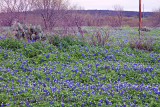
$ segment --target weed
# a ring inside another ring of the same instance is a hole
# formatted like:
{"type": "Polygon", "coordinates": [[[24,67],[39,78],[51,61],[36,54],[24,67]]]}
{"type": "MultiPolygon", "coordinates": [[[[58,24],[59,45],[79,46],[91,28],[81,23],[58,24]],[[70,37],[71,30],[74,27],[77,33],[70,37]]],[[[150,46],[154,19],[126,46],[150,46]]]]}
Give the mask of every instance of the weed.
{"type": "Polygon", "coordinates": [[[4,39],[0,39],[0,47],[10,49],[14,49],[14,50],[22,47],[23,45],[24,44],[20,41],[14,38],[4,38],[6,39],[2,38],[4,39]]]}

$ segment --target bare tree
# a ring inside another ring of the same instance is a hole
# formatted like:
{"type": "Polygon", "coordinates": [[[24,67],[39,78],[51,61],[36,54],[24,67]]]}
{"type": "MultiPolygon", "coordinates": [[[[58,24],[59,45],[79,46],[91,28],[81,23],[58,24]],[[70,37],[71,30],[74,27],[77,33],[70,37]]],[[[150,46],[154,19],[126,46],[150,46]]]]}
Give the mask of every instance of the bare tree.
{"type": "Polygon", "coordinates": [[[83,34],[83,30],[82,30],[81,26],[84,25],[85,15],[87,15],[83,12],[82,8],[76,5],[72,5],[74,6],[70,7],[70,11],[68,11],[63,20],[65,24],[64,24],[68,30],[69,27],[75,35],[77,31],[79,32],[83,40],[84,40],[83,34]]]}
{"type": "Polygon", "coordinates": [[[160,8],[158,9],[157,10],[153,12],[152,19],[151,17],[152,25],[155,27],[160,26],[160,8]]]}
{"type": "Polygon", "coordinates": [[[45,28],[49,30],[51,30],[56,25],[57,21],[61,19],[63,14],[66,12],[64,11],[68,9],[68,5],[69,5],[67,0],[33,0],[34,6],[35,6],[34,9],[39,13],[40,13],[41,16],[43,20],[45,28]]]}
{"type": "Polygon", "coordinates": [[[119,5],[115,5],[114,8],[114,9],[116,12],[116,17],[117,17],[115,21],[116,21],[117,25],[118,26],[122,26],[123,18],[123,7],[119,5]]]}
{"type": "Polygon", "coordinates": [[[73,25],[77,27],[80,34],[83,40],[84,40],[84,35],[83,31],[81,27],[83,25],[84,21],[84,16],[83,18],[84,14],[82,13],[78,13],[78,10],[75,10],[73,14],[72,12],[73,25]]]}
{"type": "Polygon", "coordinates": [[[3,18],[0,20],[2,20],[2,24],[8,26],[10,26],[14,20],[18,17],[18,13],[17,15],[18,11],[17,11],[20,7],[21,6],[17,5],[17,1],[15,0],[16,1],[10,0],[4,0],[0,2],[1,8],[2,14],[3,12],[3,18]]]}
{"type": "Polygon", "coordinates": [[[107,17],[108,23],[108,25],[114,27],[118,26],[117,25],[117,18],[116,20],[115,16],[109,16],[107,17]]]}
{"type": "Polygon", "coordinates": [[[18,20],[22,23],[24,23],[25,22],[27,18],[27,14],[28,12],[33,10],[34,8],[33,4],[34,6],[33,1],[34,0],[21,0],[20,3],[21,1],[20,6],[22,7],[21,10],[21,17],[19,18],[22,18],[18,20]]]}
{"type": "MultiPolygon", "coordinates": [[[[27,12],[30,8],[31,10],[32,5],[31,0],[0,0],[1,13],[3,14],[3,17],[0,18],[2,18],[1,21],[3,24],[3,25],[7,26],[11,26],[13,22],[13,21],[17,20],[20,21],[21,16],[23,12],[27,12]]],[[[25,17],[26,16],[22,17],[25,18],[25,17]]],[[[25,15],[24,13],[23,15],[25,15]]]]}
{"type": "Polygon", "coordinates": [[[93,19],[92,19],[94,23],[94,26],[99,26],[103,25],[103,18],[102,20],[103,16],[102,16],[98,13],[94,13],[96,14],[92,15],[93,19]]]}

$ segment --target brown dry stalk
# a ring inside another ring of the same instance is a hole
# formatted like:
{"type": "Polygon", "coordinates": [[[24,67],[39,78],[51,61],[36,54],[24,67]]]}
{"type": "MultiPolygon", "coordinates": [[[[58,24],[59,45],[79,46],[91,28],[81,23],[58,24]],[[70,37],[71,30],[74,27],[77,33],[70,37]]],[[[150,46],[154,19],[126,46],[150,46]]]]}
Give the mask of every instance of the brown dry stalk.
{"type": "Polygon", "coordinates": [[[96,45],[96,43],[92,34],[91,40],[93,45],[96,45]]]}

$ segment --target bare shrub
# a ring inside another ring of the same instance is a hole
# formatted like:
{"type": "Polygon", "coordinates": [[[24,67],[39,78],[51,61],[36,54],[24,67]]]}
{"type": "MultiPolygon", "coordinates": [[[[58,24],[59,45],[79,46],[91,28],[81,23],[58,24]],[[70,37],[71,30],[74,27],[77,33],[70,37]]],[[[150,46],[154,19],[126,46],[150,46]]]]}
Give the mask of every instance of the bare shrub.
{"type": "Polygon", "coordinates": [[[102,28],[98,29],[95,29],[95,31],[96,33],[92,35],[91,40],[93,45],[95,45],[99,44],[104,46],[105,45],[106,45],[109,40],[110,34],[110,33],[106,31],[102,28]]]}
{"type": "Polygon", "coordinates": [[[152,23],[152,26],[156,27],[160,26],[160,8],[155,11],[154,12],[151,19],[152,23]]]}
{"type": "Polygon", "coordinates": [[[120,26],[118,27],[122,26],[123,18],[124,17],[123,14],[123,7],[119,5],[115,5],[114,8],[114,9],[116,12],[116,16],[114,20],[115,20],[117,26],[120,26]]]}
{"type": "Polygon", "coordinates": [[[141,43],[139,39],[132,37],[130,41],[129,40],[129,44],[130,48],[135,49],[133,48],[140,49],[141,49],[141,43]]]}
{"type": "Polygon", "coordinates": [[[153,38],[151,37],[144,37],[140,39],[142,40],[137,39],[139,38],[131,37],[131,41],[130,39],[129,44],[130,48],[134,49],[134,48],[142,50],[153,51],[153,38]]]}
{"type": "Polygon", "coordinates": [[[28,11],[31,9],[32,5],[31,0],[4,0],[0,2],[1,12],[2,17],[1,18],[1,25],[4,26],[11,26],[14,21],[16,20],[20,22],[23,22],[25,20],[27,12],[28,11]]]}
{"type": "Polygon", "coordinates": [[[64,13],[65,15],[65,10],[69,9],[68,8],[68,4],[67,0],[33,0],[33,3],[35,7],[34,6],[34,10],[36,10],[36,13],[41,15],[41,17],[44,23],[45,28],[51,30],[53,29],[51,28],[54,28],[58,21],[63,18],[64,13]]]}

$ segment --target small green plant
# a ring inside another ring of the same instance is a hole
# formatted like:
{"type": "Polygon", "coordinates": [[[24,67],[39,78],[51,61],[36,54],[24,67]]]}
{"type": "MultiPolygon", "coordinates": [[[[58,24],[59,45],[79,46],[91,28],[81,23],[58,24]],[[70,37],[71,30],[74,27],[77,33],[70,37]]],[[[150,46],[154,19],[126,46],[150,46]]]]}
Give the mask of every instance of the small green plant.
{"type": "Polygon", "coordinates": [[[49,39],[49,43],[53,44],[54,46],[58,46],[60,41],[60,40],[59,36],[55,35],[53,36],[51,36],[47,39],[49,39]]]}
{"type": "Polygon", "coordinates": [[[27,57],[31,58],[36,56],[40,54],[41,53],[39,49],[38,49],[33,46],[31,45],[33,44],[29,44],[24,47],[26,48],[23,48],[24,55],[27,57]]]}
{"type": "Polygon", "coordinates": [[[49,43],[53,44],[53,45],[58,47],[62,49],[63,47],[63,49],[67,49],[71,46],[76,45],[84,46],[87,44],[84,42],[80,42],[82,41],[75,40],[70,36],[68,36],[61,38],[59,36],[55,35],[56,36],[51,36],[48,38],[49,42],[49,43]]]}
{"type": "Polygon", "coordinates": [[[14,49],[14,50],[18,48],[20,48],[24,45],[21,44],[23,43],[19,41],[14,38],[4,38],[6,39],[1,39],[0,42],[0,48],[1,46],[4,50],[4,48],[10,49],[14,49]]]}
{"type": "Polygon", "coordinates": [[[63,40],[61,40],[62,42],[65,41],[69,44],[67,45],[74,45],[74,41],[72,37],[71,36],[67,36],[61,39],[63,40]]]}

